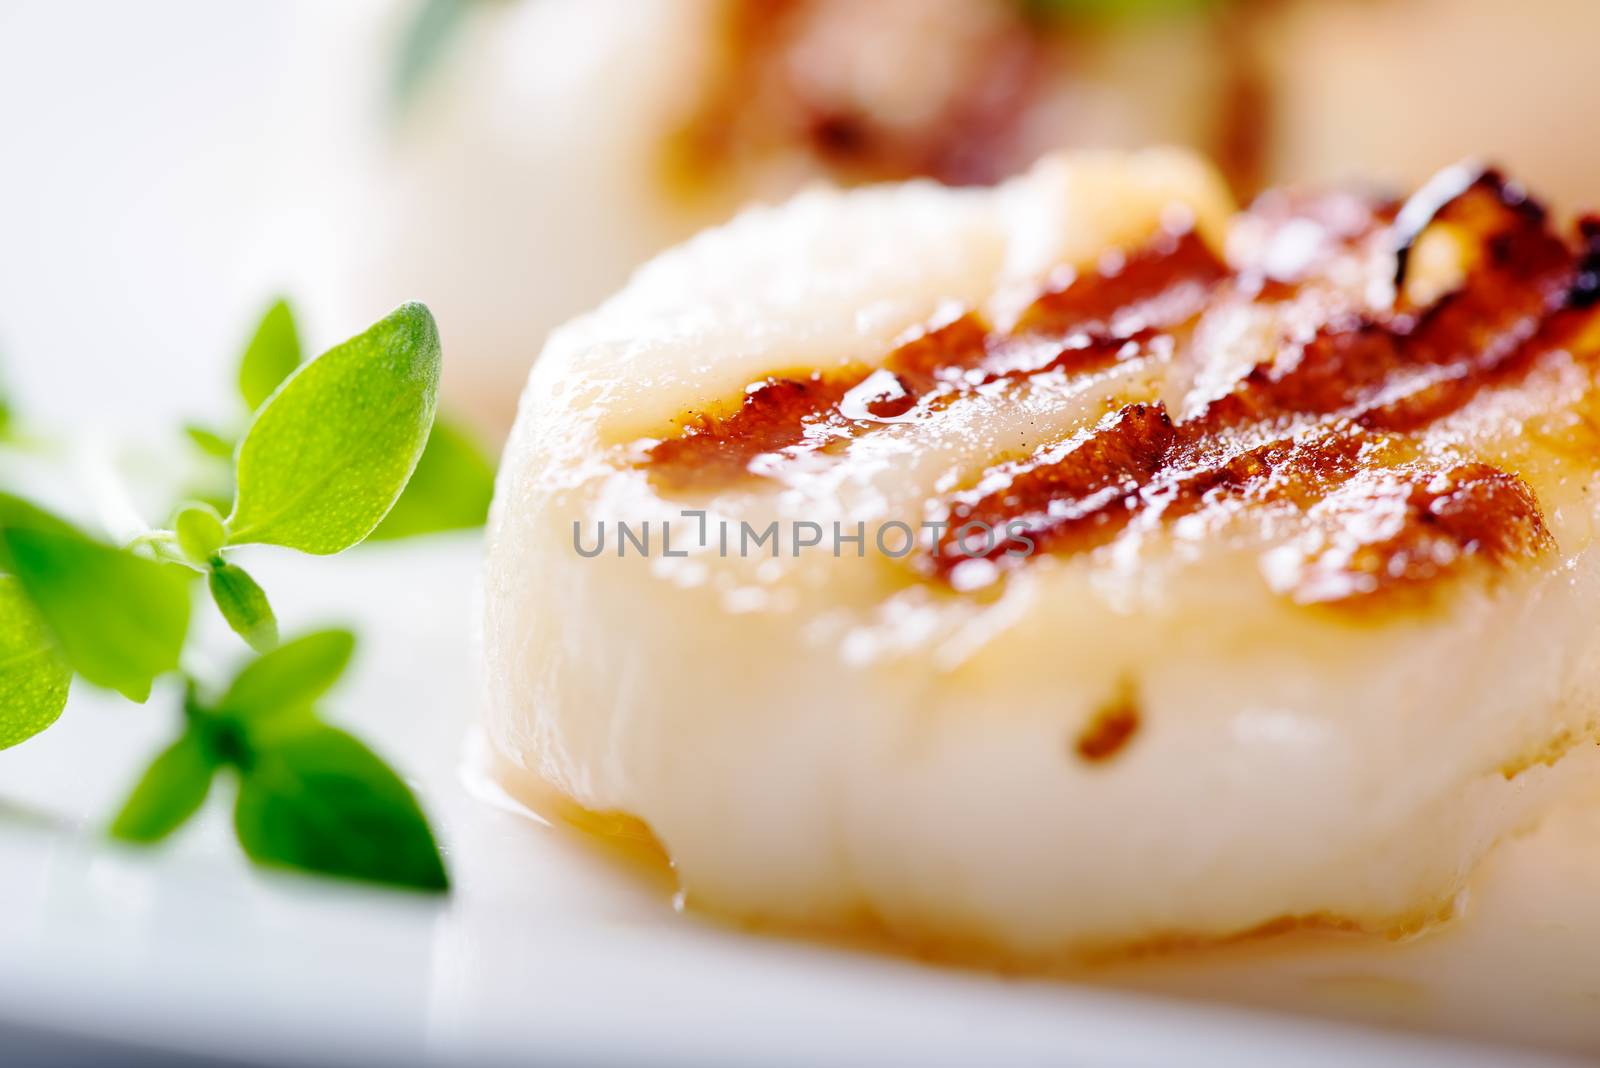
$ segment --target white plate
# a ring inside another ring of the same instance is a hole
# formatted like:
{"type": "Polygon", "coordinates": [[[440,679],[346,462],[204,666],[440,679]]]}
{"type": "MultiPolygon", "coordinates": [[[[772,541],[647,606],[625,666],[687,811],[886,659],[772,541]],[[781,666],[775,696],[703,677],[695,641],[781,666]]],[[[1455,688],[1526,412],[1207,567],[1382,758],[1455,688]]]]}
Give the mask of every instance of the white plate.
{"type": "MultiPolygon", "coordinates": [[[[57,728],[0,756],[0,796],[11,810],[0,819],[0,1024],[27,1025],[48,1049],[61,1032],[170,1051],[262,1061],[770,1064],[811,1062],[1201,1064],[1497,1063],[1535,1058],[1512,1041],[1599,1051],[1595,924],[1580,938],[1561,907],[1597,911],[1600,877],[1581,852],[1536,847],[1550,832],[1512,847],[1480,882],[1477,907],[1462,924],[1408,943],[1294,937],[1238,949],[1117,965],[1071,981],[1021,979],[937,967],[878,954],[733,931],[673,910],[669,895],[574,835],[473,796],[462,773],[463,744],[477,711],[472,632],[478,547],[474,537],[450,537],[314,560],[263,551],[249,561],[279,605],[288,632],[325,622],[351,621],[363,636],[356,664],[328,707],[415,777],[445,841],[457,888],[444,902],[249,869],[229,837],[225,789],[171,847],[151,854],[108,845],[98,831],[142,762],[176,722],[169,693],[140,708],[79,688],[57,728]],[[1454,1032],[1490,1045],[1422,1037],[1392,1027],[1454,1032]],[[1321,1015],[1392,1025],[1384,1031],[1334,1023],[1321,1015]],[[1239,1007],[1253,1002],[1290,1010],[1280,1015],[1239,1007]]],[[[1582,809],[1556,823],[1600,834],[1599,821],[1582,809]]]]}

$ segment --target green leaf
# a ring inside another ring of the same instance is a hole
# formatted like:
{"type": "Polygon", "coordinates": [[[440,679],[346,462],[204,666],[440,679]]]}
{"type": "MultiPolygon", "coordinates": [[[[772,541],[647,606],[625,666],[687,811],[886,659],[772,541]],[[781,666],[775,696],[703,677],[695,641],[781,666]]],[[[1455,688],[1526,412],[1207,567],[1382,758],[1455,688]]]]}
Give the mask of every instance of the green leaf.
{"type": "Polygon", "coordinates": [[[316,726],[262,749],[243,774],[234,813],[238,839],[249,857],[258,863],[432,891],[446,891],[450,882],[422,809],[404,783],[374,754],[352,736],[330,727],[316,726]]]}
{"type": "Polygon", "coordinates": [[[185,435],[203,454],[220,459],[232,460],[235,444],[221,433],[198,424],[188,424],[182,429],[185,435]]]}
{"type": "Polygon", "coordinates": [[[362,541],[386,515],[405,486],[424,448],[436,410],[441,351],[435,322],[425,306],[408,303],[363,334],[340,345],[297,370],[260,410],[237,453],[235,508],[227,522],[230,544],[268,543],[319,555],[334,554],[362,541]]]}
{"type": "Polygon", "coordinates": [[[332,629],[307,634],[257,658],[240,671],[216,706],[217,713],[245,720],[257,719],[307,707],[336,683],[348,664],[354,649],[354,635],[347,630],[332,629]]]}
{"type": "Polygon", "coordinates": [[[285,300],[279,298],[265,313],[242,358],[238,376],[239,390],[248,408],[255,411],[300,364],[302,356],[300,343],[292,310],[285,300]]]}
{"type": "Polygon", "coordinates": [[[397,114],[404,114],[444,58],[463,27],[466,13],[474,0],[421,0],[403,34],[394,67],[391,88],[392,105],[397,114]]]}
{"type": "Polygon", "coordinates": [[[372,532],[371,539],[389,540],[431,533],[480,527],[484,524],[494,489],[494,467],[483,451],[463,429],[442,417],[436,420],[426,446],[407,487],[382,523],[372,532]]]}
{"type": "Polygon", "coordinates": [[[146,843],[159,841],[177,829],[199,810],[208,794],[217,766],[197,729],[190,727],[180,738],[160,754],[149,766],[119,812],[111,827],[112,836],[125,841],[146,843]]]}
{"type": "Polygon", "coordinates": [[[177,513],[174,519],[174,532],[180,549],[188,560],[198,565],[206,565],[221,551],[225,538],[225,533],[219,513],[215,508],[204,502],[186,504],[177,513]]]}
{"type": "Polygon", "coordinates": [[[0,564],[15,576],[72,669],[93,684],[117,690],[138,703],[148,698],[153,678],[176,668],[187,629],[190,607],[187,577],[193,573],[179,565],[158,563],[92,540],[67,524],[17,498],[0,493],[0,564]]]}
{"type": "Polygon", "coordinates": [[[0,750],[15,745],[50,726],[59,716],[65,706],[72,672],[55,647],[18,579],[0,574],[0,750]]]}
{"type": "Polygon", "coordinates": [[[263,590],[246,571],[230,562],[213,566],[208,575],[208,586],[214,602],[232,630],[258,652],[265,652],[278,644],[278,629],[275,615],[263,590]]]}

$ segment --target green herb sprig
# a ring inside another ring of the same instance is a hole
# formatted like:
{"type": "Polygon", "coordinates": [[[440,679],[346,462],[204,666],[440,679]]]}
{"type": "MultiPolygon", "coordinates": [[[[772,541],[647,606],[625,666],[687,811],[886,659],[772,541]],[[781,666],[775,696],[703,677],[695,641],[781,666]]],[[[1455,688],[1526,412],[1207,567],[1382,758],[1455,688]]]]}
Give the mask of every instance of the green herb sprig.
{"type": "Polygon", "coordinates": [[[273,545],[317,556],[342,552],[374,534],[393,510],[402,512],[393,537],[474,524],[489,467],[458,431],[434,432],[441,359],[436,323],[424,305],[408,304],[314,360],[303,363],[292,311],[282,300],[270,306],[240,361],[238,386],[254,416],[235,447],[221,431],[190,427],[187,436],[204,455],[231,464],[232,499],[226,515],[212,503],[190,502],[176,509],[170,528],[147,532],[126,548],[108,544],[20,497],[0,492],[0,748],[20,743],[59,718],[74,678],[143,704],[164,675],[182,679],[183,731],[152,761],[111,826],[113,836],[129,842],[160,842],[195,815],[220,773],[237,779],[234,828],[247,856],[259,863],[434,891],[447,889],[449,878],[423,811],[403,781],[363,743],[323,721],[316,705],[347,667],[356,643],[349,631],[325,630],[280,643],[276,618],[264,589],[230,557],[238,545],[273,545]],[[216,695],[179,666],[189,634],[194,582],[201,577],[220,615],[255,653],[216,695]],[[429,478],[401,511],[407,485],[434,453],[429,478]]]}
{"type": "MultiPolygon", "coordinates": [[[[381,541],[483,526],[493,490],[494,467],[471,433],[442,413],[436,413],[431,432],[404,492],[367,538],[381,541]]],[[[295,315],[287,299],[279,298],[267,308],[244,350],[237,374],[238,393],[248,416],[257,412],[301,365],[301,344],[295,315]]],[[[182,429],[205,475],[174,518],[173,532],[181,537],[185,522],[195,531],[216,529],[204,515],[237,511],[237,479],[240,469],[234,455],[242,449],[243,431],[191,423],[182,429]]],[[[346,456],[346,475],[355,473],[359,456],[346,456]]],[[[367,456],[382,454],[381,443],[372,443],[364,450],[367,456]]],[[[246,507],[252,514],[262,502],[258,495],[246,507]]],[[[330,367],[324,373],[336,378],[337,369],[330,367]]],[[[233,544],[243,544],[236,530],[233,544]]],[[[285,411],[274,418],[293,418],[285,411]]],[[[235,584],[249,581],[246,575],[235,584]]],[[[375,392],[370,401],[379,403],[375,392]]],[[[319,363],[334,355],[331,351],[319,363]]]]}
{"type": "Polygon", "coordinates": [[[303,636],[249,662],[215,702],[201,701],[192,682],[184,700],[184,731],[150,765],[112,824],[112,835],[129,842],[159,842],[199,810],[217,773],[230,769],[240,781],[233,814],[237,837],[248,856],[259,864],[304,869],[431,890],[447,890],[448,877],[423,813],[407,787],[384,762],[351,735],[320,722],[313,704],[339,679],[354,650],[354,637],[346,630],[327,630],[303,636]]]}

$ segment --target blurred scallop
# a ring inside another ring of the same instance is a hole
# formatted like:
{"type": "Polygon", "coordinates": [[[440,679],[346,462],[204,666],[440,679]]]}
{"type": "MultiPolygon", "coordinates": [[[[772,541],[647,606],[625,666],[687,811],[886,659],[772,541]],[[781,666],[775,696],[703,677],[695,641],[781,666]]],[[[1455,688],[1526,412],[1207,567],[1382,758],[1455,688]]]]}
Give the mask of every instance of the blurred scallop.
{"type": "Polygon", "coordinates": [[[777,200],[814,181],[850,184],[925,176],[951,184],[989,184],[1023,169],[1046,150],[1061,144],[1185,143],[1227,158],[1233,150],[1231,67],[1223,23],[1197,4],[1139,18],[1087,18],[1007,0],[535,0],[479,3],[461,5],[459,26],[437,26],[439,56],[369,150],[367,178],[346,192],[335,215],[346,234],[324,267],[340,320],[423,293],[445,325],[448,402],[503,430],[529,365],[552,327],[613,291],[650,255],[756,200],[777,200]]]}
{"type": "Polygon", "coordinates": [[[617,289],[639,262],[755,201],[777,201],[814,182],[847,185],[925,177],[952,185],[992,185],[1059,147],[1188,146],[1213,159],[1242,200],[1270,184],[1350,179],[1405,189],[1466,155],[1494,160],[1544,190],[1557,209],[1581,201],[1600,152],[1560,120],[1578,100],[1587,30],[1600,24],[1600,7],[1577,0],[1529,0],[1512,11],[1485,0],[876,0],[427,0],[329,12],[358,29],[375,89],[401,72],[400,87],[350,126],[361,177],[343,189],[318,191],[323,228],[337,232],[309,289],[325,301],[329,321],[361,321],[421,295],[438,311],[447,346],[447,403],[497,432],[506,429],[525,372],[552,328],[617,289]]]}

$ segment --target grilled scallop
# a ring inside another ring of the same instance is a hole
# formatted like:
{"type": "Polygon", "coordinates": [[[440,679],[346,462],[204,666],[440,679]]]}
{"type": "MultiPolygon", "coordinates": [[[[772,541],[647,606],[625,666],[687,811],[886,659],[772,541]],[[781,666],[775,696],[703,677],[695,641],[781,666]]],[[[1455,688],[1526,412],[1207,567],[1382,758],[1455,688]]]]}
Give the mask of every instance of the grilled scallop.
{"type": "Polygon", "coordinates": [[[1402,204],[1343,194],[1271,193],[1235,216],[1216,176],[1189,156],[1157,153],[1055,157],[992,191],[955,191],[924,183],[804,195],[781,208],[753,211],[654,260],[615,299],[556,333],[533,370],[499,479],[487,571],[488,735],[513,778],[583,810],[639,820],[660,840],[691,903],[745,919],[821,929],[872,925],[909,943],[1022,964],[1172,939],[1212,939],[1296,921],[1396,932],[1441,914],[1482,854],[1596,762],[1593,711],[1600,682],[1600,558],[1596,551],[1596,226],[1560,231],[1518,187],[1491,171],[1451,169],[1402,204]]]}

